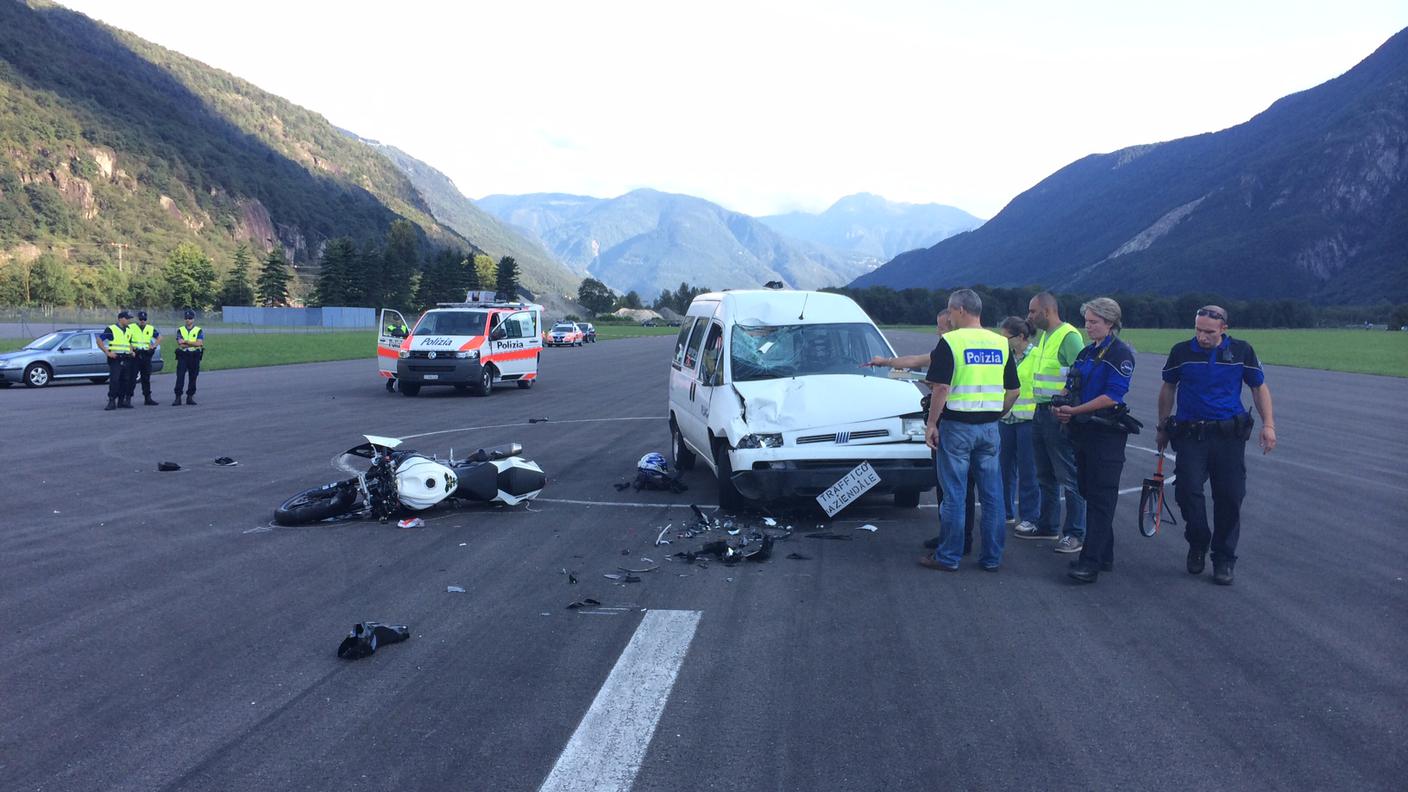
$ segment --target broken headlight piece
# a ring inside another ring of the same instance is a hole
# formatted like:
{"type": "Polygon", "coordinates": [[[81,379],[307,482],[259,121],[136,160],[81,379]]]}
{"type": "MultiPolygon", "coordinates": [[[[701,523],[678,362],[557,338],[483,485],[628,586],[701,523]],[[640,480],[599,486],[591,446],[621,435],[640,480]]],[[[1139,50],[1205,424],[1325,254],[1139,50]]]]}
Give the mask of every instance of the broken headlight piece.
{"type": "Polygon", "coordinates": [[[739,442],[737,448],[742,449],[765,448],[777,448],[783,446],[783,439],[781,433],[771,433],[769,434],[750,434],[743,437],[739,442]]]}

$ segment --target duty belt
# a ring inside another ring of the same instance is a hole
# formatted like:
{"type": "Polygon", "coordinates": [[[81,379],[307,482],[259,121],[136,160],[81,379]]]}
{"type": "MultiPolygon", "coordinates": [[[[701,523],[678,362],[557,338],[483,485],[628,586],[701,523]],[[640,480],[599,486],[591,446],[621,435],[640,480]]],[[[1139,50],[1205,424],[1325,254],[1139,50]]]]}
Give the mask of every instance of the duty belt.
{"type": "Polygon", "coordinates": [[[1168,420],[1167,432],[1171,438],[1202,440],[1220,437],[1234,437],[1249,438],[1252,422],[1250,414],[1244,413],[1233,418],[1218,420],[1186,421],[1178,421],[1170,416],[1168,420]]]}

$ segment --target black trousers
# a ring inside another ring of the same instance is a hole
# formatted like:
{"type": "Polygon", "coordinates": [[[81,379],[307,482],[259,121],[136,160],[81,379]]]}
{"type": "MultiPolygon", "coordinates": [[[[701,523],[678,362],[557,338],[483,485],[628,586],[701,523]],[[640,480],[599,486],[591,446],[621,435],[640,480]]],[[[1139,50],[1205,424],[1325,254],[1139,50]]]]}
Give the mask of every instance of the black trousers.
{"type": "MultiPolygon", "coordinates": [[[[964,537],[963,555],[967,555],[971,552],[975,513],[976,499],[975,495],[976,477],[976,466],[970,466],[966,489],[964,537]]],[[[944,497],[944,493],[941,480],[936,488],[937,504],[942,505],[944,497]]]]}
{"type": "Polygon", "coordinates": [[[195,353],[177,352],[177,368],[175,388],[175,395],[180,398],[183,388],[186,384],[187,377],[189,377],[189,385],[184,392],[187,397],[193,396],[196,391],[196,382],[200,369],[202,353],[195,353]]]}
{"type": "Polygon", "coordinates": [[[127,397],[130,392],[129,382],[133,375],[133,359],[130,355],[118,355],[108,358],[108,399],[113,400],[127,397]]]}
{"type": "Polygon", "coordinates": [[[128,399],[132,398],[135,392],[137,384],[140,382],[142,394],[149,399],[151,392],[150,384],[153,352],[149,351],[136,351],[132,360],[133,368],[133,374],[129,378],[125,394],[128,399]]]}
{"type": "Polygon", "coordinates": [[[1185,538],[1193,549],[1207,550],[1210,546],[1213,561],[1235,561],[1240,529],[1240,508],[1246,492],[1245,440],[1232,436],[1215,436],[1202,439],[1190,438],[1173,439],[1171,444],[1177,455],[1175,466],[1175,497],[1185,523],[1185,538]],[[1210,481],[1213,502],[1213,531],[1209,529],[1203,486],[1210,481]]]}
{"type": "Polygon", "coordinates": [[[1127,436],[1124,432],[1078,424],[1070,426],[1075,453],[1078,490],[1087,503],[1086,535],[1079,559],[1084,564],[1091,565],[1112,564],[1114,539],[1113,524],[1119,496],[1119,488],[1124,461],[1127,436]]]}

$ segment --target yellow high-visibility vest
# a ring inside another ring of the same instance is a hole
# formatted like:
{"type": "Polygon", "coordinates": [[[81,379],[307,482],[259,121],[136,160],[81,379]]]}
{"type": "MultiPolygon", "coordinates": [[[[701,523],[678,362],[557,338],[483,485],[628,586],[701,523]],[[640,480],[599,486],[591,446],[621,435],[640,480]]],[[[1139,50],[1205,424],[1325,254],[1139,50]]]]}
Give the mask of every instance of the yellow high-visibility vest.
{"type": "Polygon", "coordinates": [[[119,324],[110,325],[108,329],[113,336],[112,340],[106,342],[108,351],[114,354],[130,354],[132,350],[131,340],[127,329],[122,328],[119,324]]]}
{"type": "Polygon", "coordinates": [[[1068,334],[1077,332],[1073,326],[1064,322],[1053,330],[1044,332],[1031,356],[1035,357],[1033,372],[1033,391],[1035,403],[1048,403],[1052,397],[1065,388],[1069,367],[1061,365],[1059,358],[1060,348],[1068,334]]]}
{"type": "MultiPolygon", "coordinates": [[[[181,338],[189,343],[200,340],[201,329],[198,325],[188,329],[183,325],[178,327],[178,332],[181,338]]],[[[202,347],[187,347],[183,348],[178,348],[178,352],[198,352],[202,351],[202,347]]]]}
{"type": "Polygon", "coordinates": [[[958,412],[1002,412],[1004,400],[1004,370],[1010,354],[1007,339],[992,331],[980,328],[960,328],[943,335],[953,354],[954,368],[946,408],[958,412]]]}
{"type": "Polygon", "coordinates": [[[1017,372],[1020,382],[1020,389],[1019,396],[1009,414],[1018,420],[1030,420],[1034,417],[1035,409],[1034,386],[1035,357],[1030,350],[1017,365],[1017,372]]]}
{"type": "Polygon", "coordinates": [[[149,324],[144,328],[134,324],[129,326],[127,330],[130,341],[133,348],[139,350],[150,350],[155,332],[154,325],[149,324]]]}

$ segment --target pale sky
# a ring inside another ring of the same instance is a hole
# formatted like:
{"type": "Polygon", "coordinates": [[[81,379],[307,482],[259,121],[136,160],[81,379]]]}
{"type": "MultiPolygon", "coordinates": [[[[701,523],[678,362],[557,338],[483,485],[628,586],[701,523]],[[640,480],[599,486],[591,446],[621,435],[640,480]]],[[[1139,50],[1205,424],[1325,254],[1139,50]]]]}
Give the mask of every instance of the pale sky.
{"type": "Polygon", "coordinates": [[[640,186],[695,195],[756,216],[795,209],[819,211],[847,193],[866,191],[899,201],[947,203],[986,218],[1053,171],[1087,154],[1216,130],[1243,122],[1281,97],[1341,75],[1408,23],[1408,1],[1388,0],[1326,2],[1230,0],[1052,2],[1048,0],[855,0],[669,2],[665,0],[400,2],[267,0],[215,3],[180,0],[64,0],[64,5],[220,68],[327,117],[334,124],[403,149],[448,174],[465,194],[560,192],[612,197],[640,186]]]}

